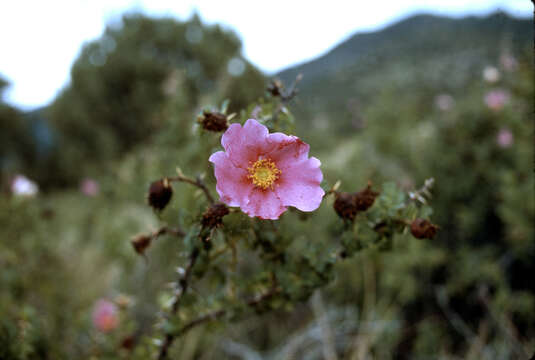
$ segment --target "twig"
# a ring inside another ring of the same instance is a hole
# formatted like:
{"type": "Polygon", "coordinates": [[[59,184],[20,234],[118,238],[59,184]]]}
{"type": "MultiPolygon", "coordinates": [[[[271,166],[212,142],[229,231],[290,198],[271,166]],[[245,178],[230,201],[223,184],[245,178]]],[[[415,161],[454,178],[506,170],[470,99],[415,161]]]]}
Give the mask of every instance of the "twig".
{"type": "Polygon", "coordinates": [[[456,330],[468,340],[471,344],[476,337],[474,333],[462,318],[455,312],[451,309],[448,303],[448,299],[446,291],[444,287],[435,287],[435,296],[439,305],[447,319],[453,327],[456,330]]]}
{"type": "MultiPolygon", "coordinates": [[[[180,336],[187,332],[196,326],[206,322],[218,319],[230,311],[227,309],[221,309],[206,314],[198,318],[193,320],[187,324],[178,332],[176,336],[180,336]]],[[[269,291],[263,294],[253,298],[246,301],[246,305],[250,307],[255,307],[259,305],[263,302],[271,298],[277,294],[282,290],[276,286],[269,291]]]]}
{"type": "Polygon", "coordinates": [[[151,235],[152,238],[156,238],[162,235],[167,234],[173,235],[181,237],[185,236],[185,232],[179,228],[177,227],[173,228],[165,226],[153,232],[151,235]]]}
{"type": "MultiPolygon", "coordinates": [[[[187,266],[183,274],[178,281],[180,287],[176,294],[171,307],[171,314],[176,314],[179,308],[180,302],[188,287],[191,274],[193,268],[199,255],[199,251],[198,247],[194,247],[191,252],[189,257],[189,261],[187,266]]],[[[162,360],[166,358],[169,348],[173,342],[176,335],[170,334],[168,333],[165,337],[164,341],[160,349],[158,359],[162,360]]]]}
{"type": "Polygon", "coordinates": [[[280,95],[280,103],[274,110],[271,117],[274,123],[277,124],[278,122],[278,116],[289,102],[297,95],[298,91],[297,86],[298,82],[302,79],[302,74],[299,74],[294,81],[290,87],[287,91],[283,91],[280,95]]]}
{"type": "Polygon", "coordinates": [[[424,185],[421,188],[414,191],[409,192],[409,198],[414,201],[417,201],[423,204],[427,204],[428,199],[431,199],[432,196],[431,191],[435,181],[434,178],[429,178],[424,181],[424,185]]]}
{"type": "MultiPolygon", "coordinates": [[[[220,309],[208,313],[201,316],[191,321],[185,325],[178,331],[172,334],[167,334],[164,342],[161,348],[160,353],[158,359],[162,360],[166,358],[169,348],[173,342],[177,337],[180,337],[197,326],[207,322],[216,320],[228,313],[231,309],[220,309]]],[[[250,307],[255,307],[259,305],[263,302],[271,298],[282,290],[278,287],[274,287],[269,291],[263,294],[246,301],[246,305],[250,307]]]]}
{"type": "Polygon", "coordinates": [[[210,204],[214,204],[215,202],[213,198],[208,189],[201,178],[199,176],[195,179],[182,175],[176,175],[178,176],[166,178],[168,181],[172,181],[185,182],[193,185],[196,186],[202,190],[210,204]]]}
{"type": "Polygon", "coordinates": [[[135,250],[138,254],[144,257],[145,261],[149,261],[144,253],[151,244],[153,240],[164,234],[170,234],[175,236],[182,237],[186,234],[179,228],[173,228],[165,226],[148,234],[139,234],[132,238],[131,243],[135,250]]]}
{"type": "Polygon", "coordinates": [[[487,286],[483,285],[478,288],[478,296],[481,303],[483,304],[490,315],[490,317],[499,329],[503,332],[510,343],[514,352],[516,352],[519,357],[526,360],[529,356],[519,340],[517,332],[513,324],[509,318],[506,314],[500,314],[495,311],[489,299],[488,290],[487,286]]]}

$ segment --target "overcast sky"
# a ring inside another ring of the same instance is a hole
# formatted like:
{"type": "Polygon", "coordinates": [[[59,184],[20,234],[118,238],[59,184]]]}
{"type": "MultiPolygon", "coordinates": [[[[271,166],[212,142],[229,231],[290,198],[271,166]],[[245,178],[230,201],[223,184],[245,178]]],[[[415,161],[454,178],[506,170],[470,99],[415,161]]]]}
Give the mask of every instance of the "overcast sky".
{"type": "Polygon", "coordinates": [[[76,58],[83,43],[98,37],[102,34],[107,23],[129,11],[140,11],[153,16],[170,15],[185,21],[196,10],[204,22],[219,23],[236,31],[243,40],[244,56],[265,72],[271,73],[297,63],[319,56],[355,32],[374,30],[414,13],[425,12],[455,16],[462,16],[470,14],[483,15],[498,9],[505,10],[514,15],[523,17],[532,16],[533,6],[529,0],[406,0],[386,1],[340,0],[318,1],[290,0],[250,1],[226,0],[140,0],[136,1],[120,0],[6,0],[0,6],[0,75],[12,83],[4,99],[12,104],[27,110],[49,103],[61,88],[68,83],[70,68],[76,58]]]}

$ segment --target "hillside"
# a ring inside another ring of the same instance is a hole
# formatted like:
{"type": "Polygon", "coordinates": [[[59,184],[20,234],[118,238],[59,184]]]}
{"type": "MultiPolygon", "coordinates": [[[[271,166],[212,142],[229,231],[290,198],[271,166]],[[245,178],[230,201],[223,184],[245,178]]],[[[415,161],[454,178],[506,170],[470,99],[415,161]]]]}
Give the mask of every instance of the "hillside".
{"type": "Polygon", "coordinates": [[[385,89],[385,85],[395,87],[402,91],[435,91],[455,93],[461,91],[468,81],[481,74],[482,67],[496,64],[501,53],[508,52],[518,55],[528,54],[533,36],[531,20],[514,18],[504,13],[496,13],[485,17],[467,17],[458,19],[429,15],[416,15],[376,32],[357,33],[322,56],[314,60],[285,70],[276,75],[288,84],[301,72],[304,76],[300,84],[300,97],[294,108],[298,119],[309,119],[320,116],[334,122],[336,128],[346,130],[355,108],[361,109],[365,103],[385,89]]]}

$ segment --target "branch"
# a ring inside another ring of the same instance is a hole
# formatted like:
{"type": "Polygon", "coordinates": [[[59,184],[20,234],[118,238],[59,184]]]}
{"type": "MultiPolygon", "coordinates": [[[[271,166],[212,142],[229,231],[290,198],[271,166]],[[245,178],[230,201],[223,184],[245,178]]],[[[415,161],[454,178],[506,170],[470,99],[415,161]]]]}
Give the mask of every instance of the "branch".
{"type": "Polygon", "coordinates": [[[166,178],[170,181],[185,182],[198,187],[199,188],[203,191],[206,197],[210,204],[214,204],[215,202],[213,198],[208,189],[200,177],[198,177],[195,179],[182,175],[178,175],[178,176],[166,178]]]}
{"type": "MultiPolygon", "coordinates": [[[[229,309],[220,309],[203,315],[198,318],[193,320],[185,325],[175,336],[181,336],[196,326],[206,322],[216,320],[224,315],[229,312],[229,309]]],[[[265,301],[270,299],[282,290],[276,286],[269,291],[246,301],[246,305],[250,307],[255,307],[259,305],[265,301]]]]}
{"type": "Polygon", "coordinates": [[[185,236],[185,235],[184,231],[177,227],[173,228],[165,226],[153,232],[151,235],[152,238],[156,238],[162,235],[167,234],[176,236],[181,237],[185,236]]]}
{"type": "Polygon", "coordinates": [[[409,198],[414,201],[417,201],[423,204],[427,204],[427,201],[432,198],[431,190],[433,186],[435,181],[434,178],[430,178],[425,180],[424,184],[421,188],[414,191],[409,192],[409,198]]]}
{"type": "MultiPolygon", "coordinates": [[[[179,308],[180,302],[187,289],[189,285],[189,281],[191,274],[193,268],[199,255],[199,249],[196,247],[194,247],[191,252],[189,257],[189,261],[187,266],[183,274],[178,281],[179,286],[179,290],[177,291],[171,307],[171,314],[176,314],[179,308]]],[[[166,359],[169,348],[173,342],[176,335],[171,334],[167,334],[161,347],[158,358],[159,360],[166,359]]]]}
{"type": "Polygon", "coordinates": [[[132,238],[131,243],[136,252],[147,260],[145,253],[147,249],[151,244],[153,240],[164,234],[168,234],[176,236],[181,237],[185,236],[185,233],[179,228],[173,228],[165,226],[149,234],[139,234],[132,238]]]}
{"type": "MultiPolygon", "coordinates": [[[[197,326],[207,322],[216,320],[230,312],[230,309],[219,309],[203,315],[191,321],[185,325],[177,332],[173,334],[167,334],[159,355],[158,359],[162,360],[166,358],[169,348],[175,339],[182,336],[197,326]]],[[[279,287],[273,287],[271,290],[263,294],[248,300],[245,304],[250,307],[255,307],[279,293],[282,289],[279,287]]]]}

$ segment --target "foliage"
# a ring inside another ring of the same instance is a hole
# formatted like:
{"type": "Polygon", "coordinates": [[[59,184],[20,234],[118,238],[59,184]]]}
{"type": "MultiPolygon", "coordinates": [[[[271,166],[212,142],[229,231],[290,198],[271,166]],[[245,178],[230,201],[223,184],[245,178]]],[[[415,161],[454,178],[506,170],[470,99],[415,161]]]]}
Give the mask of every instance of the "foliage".
{"type": "MultiPolygon", "coordinates": [[[[170,359],[361,359],[366,358],[389,359],[505,359],[528,358],[535,350],[535,291],[533,287],[534,227],[533,124],[530,120],[533,95],[532,53],[528,52],[526,22],[499,15],[478,19],[453,19],[418,17],[366,36],[357,35],[311,66],[282,75],[287,85],[303,70],[297,98],[289,86],[277,95],[272,83],[263,99],[246,91],[257,88],[259,77],[227,77],[224,62],[212,88],[202,92],[187,78],[138,119],[146,131],[136,140],[116,139],[118,128],[92,117],[86,125],[51,120],[64,152],[79,149],[87,155],[69,155],[54,162],[16,160],[2,170],[5,178],[21,170],[49,169],[57,178],[72,179],[91,173],[100,184],[100,194],[90,197],[71,187],[28,198],[0,194],[0,265],[0,359],[52,358],[145,359],[156,356],[170,334],[174,340],[169,348],[170,359]],[[206,112],[220,113],[230,122],[242,122],[253,116],[272,129],[298,135],[311,146],[311,154],[321,160],[328,195],[315,213],[288,211],[276,222],[248,218],[237,209],[222,217],[222,224],[214,228],[204,219],[211,202],[202,186],[215,198],[213,170],[206,157],[220,148],[220,134],[203,130],[201,121],[206,112]],[[341,219],[333,208],[337,195],[365,190],[369,179],[379,195],[369,209],[357,212],[354,222],[341,219]],[[90,320],[96,302],[104,297],[118,305],[119,326],[110,332],[100,332],[90,320]],[[162,212],[153,212],[147,204],[146,193],[152,182],[166,176],[172,180],[172,200],[162,212]],[[433,240],[413,238],[410,231],[413,219],[422,217],[440,226],[433,240]],[[510,97],[502,107],[493,110],[484,102],[488,91],[505,90],[510,97]],[[231,78],[245,98],[224,103],[231,78]],[[481,76],[488,65],[497,67],[501,78],[491,83],[481,76]],[[87,152],[88,148],[107,154],[105,140],[114,143],[109,158],[87,152]],[[451,98],[446,109],[437,106],[437,97],[446,94],[451,98]],[[517,60],[509,69],[501,60],[505,54],[517,60]],[[62,137],[66,128],[72,129],[72,144],[62,137]],[[430,190],[424,183],[432,176],[435,180],[430,190]],[[131,247],[140,238],[146,246],[131,247]],[[364,56],[352,59],[355,49],[364,56]]],[[[97,77],[106,65],[90,67],[90,49],[98,52],[98,46],[89,44],[78,74],[97,77]]],[[[85,90],[81,104],[102,93],[115,100],[118,95],[88,78],[82,83],[101,89],[93,93],[85,90]]],[[[18,143],[2,141],[2,159],[23,159],[18,143]]],[[[26,122],[9,121],[5,127],[9,134],[27,134],[26,122]]],[[[172,21],[133,17],[132,23],[171,26],[172,21]]],[[[122,31],[110,25],[108,33],[122,31]]],[[[184,41],[184,49],[195,46],[184,41]]]]}
{"type": "Polygon", "coordinates": [[[200,101],[220,101],[224,98],[230,98],[234,106],[240,106],[261,95],[264,80],[263,75],[241,56],[241,43],[233,33],[218,26],[205,26],[196,15],[186,22],[180,22],[171,18],[154,19],[141,15],[124,15],[119,24],[110,24],[100,38],[85,45],[72,68],[70,84],[44,112],[58,137],[54,153],[49,160],[50,166],[57,169],[54,173],[40,173],[40,181],[56,185],[80,179],[80,168],[73,169],[70,164],[83,164],[82,169],[89,172],[137,145],[150,140],[155,133],[176,120],[160,113],[168,98],[174,97],[185,112],[192,112],[200,106],[200,101]]]}

